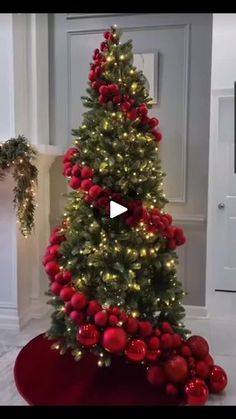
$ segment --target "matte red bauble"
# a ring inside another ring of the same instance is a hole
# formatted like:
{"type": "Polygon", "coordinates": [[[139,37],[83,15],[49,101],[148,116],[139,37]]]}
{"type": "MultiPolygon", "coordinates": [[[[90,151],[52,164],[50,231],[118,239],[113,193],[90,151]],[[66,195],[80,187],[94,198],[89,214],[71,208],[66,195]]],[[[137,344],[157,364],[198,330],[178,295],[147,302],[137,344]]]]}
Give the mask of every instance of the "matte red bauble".
{"type": "Polygon", "coordinates": [[[209,366],[206,362],[199,360],[201,361],[197,361],[195,368],[196,369],[196,373],[197,377],[204,379],[206,379],[208,377],[209,371],[209,366]]]}
{"type": "Polygon", "coordinates": [[[207,341],[203,337],[193,335],[195,336],[191,336],[187,341],[187,345],[188,344],[192,352],[192,354],[200,359],[204,359],[209,353],[209,346],[207,341]]]}
{"type": "Polygon", "coordinates": [[[141,335],[141,336],[146,337],[151,335],[152,333],[153,328],[152,324],[148,321],[140,321],[139,324],[139,331],[141,335]]]}
{"type": "Polygon", "coordinates": [[[75,289],[70,287],[66,287],[62,288],[62,289],[60,293],[60,298],[65,301],[67,301],[71,300],[72,297],[75,293],[75,289]]]}
{"type": "Polygon", "coordinates": [[[51,261],[46,264],[45,269],[48,275],[55,276],[60,270],[59,266],[56,262],[52,261],[51,261]]]}
{"type": "Polygon", "coordinates": [[[164,367],[165,372],[168,379],[171,383],[179,383],[184,381],[187,376],[188,372],[188,366],[186,360],[182,357],[177,355],[170,358],[165,362],[164,367]]]}
{"type": "Polygon", "coordinates": [[[75,190],[79,189],[79,188],[81,184],[81,180],[77,177],[73,176],[73,178],[72,176],[69,182],[70,187],[75,190]]]}
{"type": "Polygon", "coordinates": [[[63,287],[62,285],[57,282],[53,282],[51,286],[51,292],[55,295],[59,296],[61,291],[63,287]]]}
{"type": "Polygon", "coordinates": [[[125,325],[125,327],[128,333],[133,334],[135,334],[137,332],[138,328],[138,320],[133,317],[129,317],[126,322],[125,325]]]}
{"type": "Polygon", "coordinates": [[[161,356],[162,355],[162,351],[159,349],[154,350],[148,349],[146,353],[146,360],[153,362],[158,360],[161,356]]]}
{"type": "Polygon", "coordinates": [[[167,395],[172,396],[177,396],[178,394],[178,388],[174,385],[170,383],[166,385],[165,391],[167,395]]]}
{"type": "Polygon", "coordinates": [[[92,199],[96,199],[102,191],[102,189],[99,185],[96,185],[92,186],[89,190],[89,195],[92,199]]]}
{"type": "Polygon", "coordinates": [[[129,341],[127,346],[125,350],[125,354],[128,359],[135,362],[140,362],[144,360],[146,356],[147,349],[147,345],[146,344],[143,340],[139,339],[134,339],[129,341]]]}
{"type": "Polygon", "coordinates": [[[185,389],[184,389],[187,400],[187,404],[190,405],[204,405],[208,398],[208,388],[204,381],[196,378],[190,381],[185,385],[185,389]]]}
{"type": "Polygon", "coordinates": [[[106,329],[103,335],[103,345],[106,350],[113,353],[117,353],[121,352],[125,349],[127,342],[127,336],[126,332],[122,329],[118,327],[111,327],[107,329],[106,329]]]}
{"type": "Polygon", "coordinates": [[[218,393],[224,390],[227,385],[228,380],[227,377],[227,376],[223,368],[219,366],[215,365],[214,364],[211,368],[210,366],[209,379],[209,386],[210,392],[217,393],[218,393]]]}
{"type": "Polygon", "coordinates": [[[95,300],[90,300],[87,308],[87,314],[92,315],[94,315],[101,310],[101,305],[95,300]]]}
{"type": "Polygon", "coordinates": [[[81,174],[82,178],[86,179],[89,178],[93,177],[93,170],[92,168],[88,166],[84,166],[81,171],[81,174]]]}
{"type": "Polygon", "coordinates": [[[151,384],[155,386],[159,387],[163,387],[167,380],[164,370],[159,366],[152,366],[148,368],[147,373],[147,379],[149,382],[151,384]]]}
{"type": "Polygon", "coordinates": [[[81,292],[78,292],[74,294],[71,299],[71,303],[74,308],[78,310],[81,310],[86,307],[88,301],[86,296],[85,294],[81,292]]]}
{"type": "Polygon", "coordinates": [[[95,322],[95,324],[99,326],[99,327],[103,327],[106,326],[108,319],[108,313],[104,311],[100,311],[96,313],[94,318],[95,322]]]}
{"type": "Polygon", "coordinates": [[[70,312],[69,316],[74,323],[78,325],[82,325],[85,319],[85,314],[83,312],[79,312],[75,310],[74,310],[70,312]]]}
{"type": "Polygon", "coordinates": [[[160,345],[160,340],[157,336],[153,336],[149,339],[148,344],[148,345],[151,350],[155,350],[159,349],[160,345]]]}
{"type": "Polygon", "coordinates": [[[85,346],[91,347],[97,344],[99,340],[100,334],[95,325],[91,324],[85,324],[87,325],[82,325],[79,329],[76,335],[76,337],[79,342],[80,343],[85,346]]]}

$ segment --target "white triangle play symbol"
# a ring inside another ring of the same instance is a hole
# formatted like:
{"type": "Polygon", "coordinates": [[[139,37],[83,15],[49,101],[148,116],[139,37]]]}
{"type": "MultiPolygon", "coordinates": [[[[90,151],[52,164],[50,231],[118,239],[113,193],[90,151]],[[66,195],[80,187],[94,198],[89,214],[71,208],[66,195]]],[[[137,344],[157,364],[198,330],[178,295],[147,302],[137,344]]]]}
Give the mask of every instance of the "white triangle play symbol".
{"type": "Polygon", "coordinates": [[[119,204],[111,200],[110,203],[110,218],[113,218],[127,211],[128,209],[122,205],[119,204]]]}

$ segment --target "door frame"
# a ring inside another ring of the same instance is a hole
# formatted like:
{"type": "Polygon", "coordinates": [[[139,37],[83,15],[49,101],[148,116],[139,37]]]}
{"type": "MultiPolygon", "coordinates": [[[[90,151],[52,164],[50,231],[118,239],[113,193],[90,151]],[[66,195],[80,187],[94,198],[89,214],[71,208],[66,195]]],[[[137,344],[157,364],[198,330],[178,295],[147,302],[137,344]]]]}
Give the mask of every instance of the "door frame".
{"type": "Polygon", "coordinates": [[[226,98],[234,98],[234,88],[226,88],[224,89],[212,89],[211,94],[210,119],[209,157],[208,184],[208,200],[207,223],[207,240],[206,275],[206,304],[208,315],[215,318],[219,317],[229,318],[236,317],[236,293],[220,291],[215,291],[215,265],[214,261],[217,256],[215,253],[215,245],[216,241],[215,232],[215,227],[217,223],[215,208],[217,201],[217,185],[215,185],[213,181],[216,177],[217,163],[217,156],[218,132],[220,113],[220,101],[226,98]]]}

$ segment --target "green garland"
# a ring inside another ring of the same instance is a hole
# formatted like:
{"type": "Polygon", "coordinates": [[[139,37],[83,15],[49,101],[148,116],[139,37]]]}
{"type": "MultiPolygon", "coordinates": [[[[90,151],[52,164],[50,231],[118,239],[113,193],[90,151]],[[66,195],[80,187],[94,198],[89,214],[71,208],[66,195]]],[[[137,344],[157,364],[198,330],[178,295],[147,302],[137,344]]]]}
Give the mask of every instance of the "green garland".
{"type": "Polygon", "coordinates": [[[35,165],[31,161],[35,159],[37,155],[36,151],[28,142],[24,136],[19,136],[16,138],[12,138],[5,142],[0,143],[0,179],[4,178],[6,174],[6,171],[11,171],[16,184],[14,191],[14,198],[13,202],[16,209],[18,221],[20,224],[20,231],[26,238],[28,234],[30,234],[34,226],[34,214],[36,205],[35,202],[35,187],[37,184],[38,171],[35,165]]]}

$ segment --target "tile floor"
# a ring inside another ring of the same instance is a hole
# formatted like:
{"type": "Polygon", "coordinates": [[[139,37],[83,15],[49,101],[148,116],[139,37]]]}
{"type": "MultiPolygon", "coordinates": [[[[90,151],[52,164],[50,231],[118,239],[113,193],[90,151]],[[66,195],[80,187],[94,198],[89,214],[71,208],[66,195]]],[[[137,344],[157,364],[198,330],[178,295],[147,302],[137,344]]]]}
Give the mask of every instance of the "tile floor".
{"type": "MultiPolygon", "coordinates": [[[[236,326],[236,320],[212,319],[186,319],[185,324],[191,330],[193,334],[199,334],[205,337],[208,341],[210,346],[211,352],[215,359],[215,363],[220,365],[227,371],[229,382],[226,393],[219,395],[211,395],[207,404],[210,405],[236,405],[236,338],[235,334],[236,326]]],[[[0,331],[0,405],[28,405],[18,393],[14,383],[13,372],[14,362],[18,353],[21,349],[30,339],[47,330],[49,323],[49,317],[44,319],[31,321],[21,332],[17,333],[14,331],[0,331]]]]}

